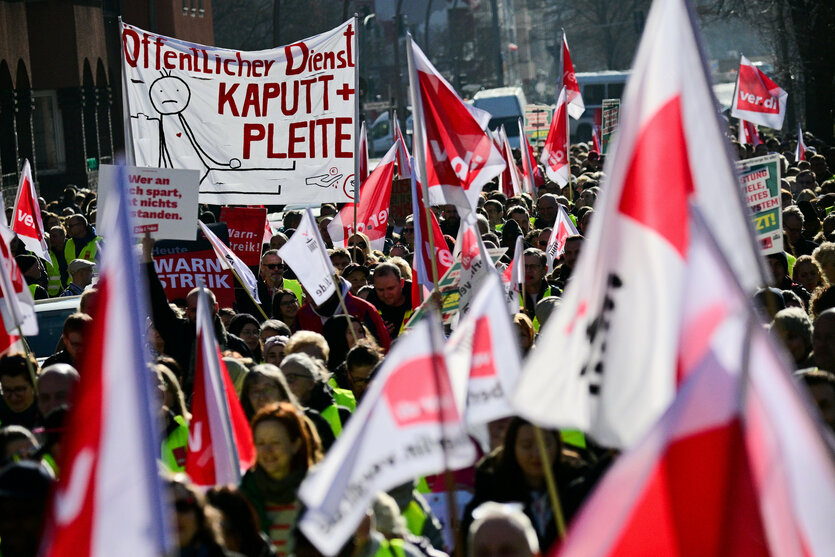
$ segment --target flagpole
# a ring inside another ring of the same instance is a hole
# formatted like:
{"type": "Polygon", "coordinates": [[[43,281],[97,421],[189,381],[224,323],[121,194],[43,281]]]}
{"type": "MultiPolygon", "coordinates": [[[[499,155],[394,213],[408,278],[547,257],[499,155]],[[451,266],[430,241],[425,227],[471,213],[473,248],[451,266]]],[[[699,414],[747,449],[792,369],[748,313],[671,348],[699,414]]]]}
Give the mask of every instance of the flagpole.
{"type": "Polygon", "coordinates": [[[553,475],[552,464],[548,456],[543,432],[539,427],[534,425],[534,431],[543,468],[547,488],[553,509],[558,535],[560,539],[565,539],[565,522],[556,483],[553,475]]]}
{"type": "Polygon", "coordinates": [[[336,292],[342,309],[349,321],[349,329],[356,345],[359,343],[359,339],[351,321],[350,322],[351,315],[348,311],[344,296],[341,291],[342,281],[338,274],[335,271],[332,276],[334,281],[336,292]]]}
{"type": "Polygon", "coordinates": [[[433,290],[437,290],[439,281],[434,240],[434,230],[432,226],[431,214],[428,191],[428,177],[424,150],[423,123],[422,107],[416,68],[415,68],[411,34],[409,33],[406,40],[407,52],[407,61],[410,85],[410,92],[413,114],[413,151],[423,178],[420,182],[424,200],[424,207],[430,247],[430,258],[433,280],[433,290]]]}
{"type": "Polygon", "coordinates": [[[359,30],[358,15],[356,12],[353,17],[353,23],[355,31],[353,38],[353,50],[355,54],[354,75],[355,88],[354,117],[355,152],[354,161],[354,196],[353,219],[353,233],[357,233],[357,207],[359,202],[360,188],[360,163],[359,156],[361,152],[360,139],[360,112],[359,93],[358,89],[360,84],[359,64],[360,59],[358,47],[358,38],[359,30]]]}

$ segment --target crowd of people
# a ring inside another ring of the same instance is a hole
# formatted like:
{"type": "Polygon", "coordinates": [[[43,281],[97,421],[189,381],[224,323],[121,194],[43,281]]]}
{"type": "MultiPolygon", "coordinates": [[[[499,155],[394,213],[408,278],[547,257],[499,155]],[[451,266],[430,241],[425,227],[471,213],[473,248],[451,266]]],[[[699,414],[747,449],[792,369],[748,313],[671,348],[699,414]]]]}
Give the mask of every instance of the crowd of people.
{"type": "MultiPolygon", "coordinates": [[[[142,262],[149,290],[148,343],[155,359],[148,367],[158,391],[162,437],[158,456],[168,475],[167,486],[176,514],[176,531],[182,556],[245,555],[249,557],[319,554],[296,526],[302,511],[297,492],[308,471],[325,457],[342,432],[392,346],[405,333],[414,310],[415,219],[390,223],[384,249],[374,251],[367,235],[351,235],[346,246],[334,248],[326,230],[338,207],[323,203],[317,221],[339,279],[345,309],[336,293],[319,305],[312,300],[278,253],[300,224],[302,213],[289,211],[263,251],[256,273],[259,306],[238,286],[235,307],[222,307],[211,297],[215,337],[253,435],[257,458],[239,485],[217,486],[206,492],[194,487],[184,474],[195,367],[197,289],[183,299],[169,299],[153,265],[153,239],[142,240],[142,262]]],[[[550,466],[560,488],[562,513],[568,521],[618,454],[576,431],[545,431],[547,460],[538,450],[532,425],[517,416],[490,423],[484,435],[472,437],[482,458],[472,469],[455,472],[455,488],[468,493],[469,504],[447,520],[458,526],[452,540],[443,538],[442,526],[426,499],[445,483],[438,477],[420,478],[377,496],[363,523],[339,554],[344,556],[441,557],[455,545],[474,556],[506,555],[530,556],[546,552],[557,540],[553,506],[545,486],[545,467],[550,466]]],[[[90,190],[67,187],[59,200],[40,203],[48,238],[50,262],[31,255],[18,240],[10,247],[35,299],[79,295],[79,310],[66,319],[58,347],[39,364],[30,354],[7,353],[0,357],[0,460],[0,549],[6,557],[34,555],[49,487],[60,472],[62,425],[84,371],[77,366],[86,345],[95,302],[94,265],[103,240],[95,233],[96,197],[90,190]]],[[[808,161],[794,161],[794,141],[772,136],[756,148],[736,143],[740,160],[775,152],[781,155],[784,252],[767,257],[775,280],[753,296],[765,326],[785,345],[800,381],[807,385],[829,435],[835,432],[835,217],[835,149],[808,135],[808,161]]],[[[582,143],[571,146],[571,182],[563,188],[545,179],[534,198],[526,194],[506,196],[496,180],[485,187],[478,205],[478,226],[486,248],[507,248],[498,265],[512,262],[517,237],[523,237],[524,289],[513,321],[522,355],[535,350],[539,330],[559,306],[561,294],[570,283],[604,181],[603,156],[582,143]],[[568,238],[564,252],[549,273],[545,251],[561,204],[580,232],[568,238]]],[[[451,252],[462,220],[453,206],[433,207],[451,252]]],[[[216,207],[201,206],[200,220],[216,221],[216,207]]]]}

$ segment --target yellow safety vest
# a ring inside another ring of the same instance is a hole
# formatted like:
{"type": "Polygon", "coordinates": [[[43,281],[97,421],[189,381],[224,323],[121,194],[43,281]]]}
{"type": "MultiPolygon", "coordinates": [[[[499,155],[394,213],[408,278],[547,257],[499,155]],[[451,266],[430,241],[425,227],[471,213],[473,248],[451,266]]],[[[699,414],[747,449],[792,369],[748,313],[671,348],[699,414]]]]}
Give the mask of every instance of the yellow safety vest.
{"type": "Polygon", "coordinates": [[[289,279],[284,278],[283,281],[283,287],[295,293],[300,305],[303,304],[303,292],[300,284],[297,280],[289,279]]]}
{"type": "Polygon", "coordinates": [[[563,442],[576,447],[581,448],[586,448],[586,440],[583,432],[576,430],[560,430],[560,435],[563,442]]]}
{"type": "MultiPolygon", "coordinates": [[[[532,320],[532,322],[535,332],[539,332],[540,328],[540,324],[538,320],[535,315],[535,308],[531,308],[534,310],[534,317],[532,320]]],[[[524,301],[522,293],[520,291],[519,296],[519,302],[520,308],[524,309],[524,301]]],[[[542,297],[543,298],[551,296],[551,287],[549,286],[544,293],[542,297]]]]}
{"type": "Polygon", "coordinates": [[[424,527],[427,520],[427,516],[423,508],[413,498],[402,513],[407,525],[409,531],[416,536],[422,536],[424,527]]]}
{"type": "Polygon", "coordinates": [[[333,404],[326,408],[321,412],[321,416],[327,421],[336,437],[341,433],[342,427],[341,418],[340,418],[337,405],[333,404]]]}
{"type": "Polygon", "coordinates": [[[332,379],[328,382],[333,381],[334,384],[332,384],[335,402],[339,405],[346,407],[352,412],[356,409],[356,399],[352,391],[340,388],[335,385],[336,381],[332,379]]]}
{"type": "Polygon", "coordinates": [[[187,453],[188,441],[188,426],[185,420],[182,416],[176,415],[173,420],[177,423],[177,427],[162,441],[161,448],[161,457],[163,462],[171,472],[185,472],[185,458],[187,453]]]}
{"type": "Polygon", "coordinates": [[[49,252],[50,260],[51,261],[45,262],[46,271],[48,276],[48,283],[47,290],[50,297],[56,297],[61,293],[65,286],[61,281],[60,268],[56,255],[50,250],[49,252]]]}
{"type": "Polygon", "coordinates": [[[65,258],[68,264],[75,259],[82,259],[95,262],[98,248],[97,243],[103,240],[103,238],[96,236],[95,238],[86,244],[79,254],[76,253],[75,243],[73,239],[69,238],[66,240],[64,248],[65,258]]]}
{"type": "Polygon", "coordinates": [[[403,545],[403,540],[395,538],[390,540],[383,539],[380,547],[374,557],[407,557],[403,545]]]}

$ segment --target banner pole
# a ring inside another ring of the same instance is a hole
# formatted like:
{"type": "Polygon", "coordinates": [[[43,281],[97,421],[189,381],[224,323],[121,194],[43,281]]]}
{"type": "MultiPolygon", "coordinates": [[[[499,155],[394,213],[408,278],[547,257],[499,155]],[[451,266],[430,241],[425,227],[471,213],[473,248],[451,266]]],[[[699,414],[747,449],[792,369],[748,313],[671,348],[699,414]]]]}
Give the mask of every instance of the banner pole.
{"type": "Polygon", "coordinates": [[[357,233],[357,209],[359,201],[360,189],[359,171],[360,165],[359,155],[361,151],[360,146],[360,114],[359,89],[360,83],[359,66],[360,60],[358,35],[360,31],[359,21],[357,12],[353,17],[353,23],[355,31],[353,38],[353,49],[356,58],[354,66],[355,95],[354,132],[355,139],[354,162],[354,195],[353,218],[353,234],[357,233]]]}
{"type": "Polygon", "coordinates": [[[360,342],[356,332],[353,327],[351,320],[351,315],[348,311],[344,296],[341,291],[342,280],[335,271],[333,277],[336,292],[342,309],[344,313],[349,320],[349,329],[356,345],[360,342]]]}
{"type": "Polygon", "coordinates": [[[415,68],[411,34],[407,34],[407,61],[410,85],[410,93],[413,115],[413,151],[423,178],[420,183],[424,199],[424,205],[430,251],[430,258],[433,280],[433,290],[437,290],[439,278],[436,259],[437,255],[434,243],[434,230],[432,226],[431,213],[429,201],[427,178],[427,170],[424,150],[422,108],[417,73],[415,68]]]}
{"type": "Polygon", "coordinates": [[[542,463],[547,488],[553,509],[556,526],[559,539],[565,539],[565,523],[556,483],[553,475],[552,464],[548,456],[543,432],[539,427],[534,425],[534,431],[542,463]]]}

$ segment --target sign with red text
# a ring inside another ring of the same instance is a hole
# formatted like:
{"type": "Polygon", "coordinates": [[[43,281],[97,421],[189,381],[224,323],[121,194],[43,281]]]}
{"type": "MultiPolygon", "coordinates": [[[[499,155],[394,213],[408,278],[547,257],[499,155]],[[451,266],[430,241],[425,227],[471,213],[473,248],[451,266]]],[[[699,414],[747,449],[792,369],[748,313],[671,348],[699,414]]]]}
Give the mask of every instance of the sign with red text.
{"type": "MultiPolygon", "coordinates": [[[[192,170],[134,167],[125,167],[126,176],[128,181],[128,195],[129,211],[133,219],[133,235],[142,236],[148,231],[154,239],[193,240],[197,220],[198,202],[198,171],[192,170]]],[[[101,165],[99,173],[99,197],[103,213],[109,210],[108,201],[109,193],[116,184],[118,166],[111,165],[101,165]]]]}
{"type": "Polygon", "coordinates": [[[783,228],[782,223],[780,155],[775,154],[764,156],[736,162],[739,173],[739,179],[747,204],[751,211],[755,230],[763,255],[783,252],[783,228]]]}
{"type": "Polygon", "coordinates": [[[268,204],[348,202],[353,194],[356,106],[356,30],[352,19],[331,31],[275,49],[249,52],[220,49],[155,34],[121,23],[121,39],[126,103],[134,165],[194,169],[200,172],[200,202],[215,204],[268,204]]]}
{"type": "MultiPolygon", "coordinates": [[[[193,229],[189,241],[175,240],[164,240],[156,242],[153,252],[155,269],[165,291],[168,300],[172,302],[179,299],[185,299],[190,291],[197,286],[204,285],[215,294],[219,307],[232,307],[235,301],[235,281],[231,271],[225,269],[217,257],[209,241],[203,238],[195,241],[196,233],[193,229]]],[[[227,226],[221,223],[207,225],[211,231],[225,243],[228,243],[227,226]]]]}
{"type": "Polygon", "coordinates": [[[221,207],[220,222],[226,222],[228,229],[229,240],[228,244],[231,250],[248,266],[259,265],[264,236],[265,224],[267,217],[267,208],[233,207],[221,207]]]}

